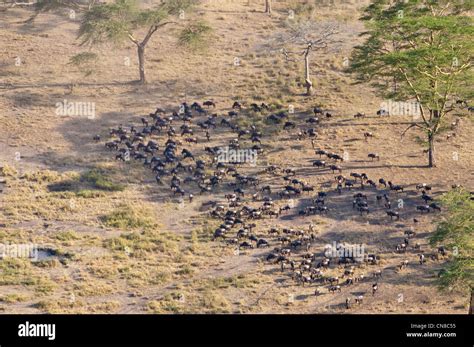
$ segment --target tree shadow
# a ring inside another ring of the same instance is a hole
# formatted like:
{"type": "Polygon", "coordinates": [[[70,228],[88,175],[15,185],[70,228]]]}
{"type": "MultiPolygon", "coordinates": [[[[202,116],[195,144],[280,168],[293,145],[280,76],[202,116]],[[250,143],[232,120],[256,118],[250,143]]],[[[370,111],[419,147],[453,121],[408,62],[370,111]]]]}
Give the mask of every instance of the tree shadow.
{"type": "MultiPolygon", "coordinates": [[[[58,171],[75,169],[86,170],[105,163],[109,165],[113,163],[116,168],[123,173],[123,181],[146,185],[147,200],[153,202],[180,202],[183,197],[174,195],[169,188],[169,177],[164,178],[165,186],[158,186],[154,180],[154,174],[139,162],[117,163],[114,159],[116,153],[106,150],[103,143],[111,139],[108,132],[119,125],[141,127],[140,115],[132,116],[127,111],[102,113],[100,117],[90,119],[82,117],[70,117],[65,121],[60,123],[56,129],[70,145],[69,153],[61,154],[50,152],[44,152],[30,159],[39,162],[45,162],[52,168],[58,171]],[[98,143],[93,141],[94,135],[100,135],[102,140],[98,143]]],[[[375,196],[389,192],[388,190],[370,188],[349,190],[344,188],[340,195],[334,191],[334,180],[326,179],[319,183],[328,190],[326,204],[330,211],[322,217],[336,221],[353,221],[362,225],[391,227],[400,224],[404,227],[412,224],[406,223],[419,215],[414,208],[422,202],[415,191],[410,191],[399,194],[390,193],[392,204],[396,210],[399,199],[403,200],[403,208],[399,209],[401,221],[391,220],[386,214],[383,204],[377,204],[375,196]],[[362,215],[352,208],[353,194],[359,191],[368,195],[370,214],[362,215]]],[[[211,145],[207,143],[201,130],[196,132],[200,144],[191,150],[197,158],[210,158],[204,150],[204,146],[223,145],[236,134],[219,125],[212,135],[213,139],[211,145]]],[[[316,192],[294,198],[297,202],[296,207],[288,214],[282,215],[275,223],[282,221],[291,222],[306,221],[314,216],[300,216],[297,212],[312,204],[311,200],[316,192]]],[[[388,165],[378,162],[359,161],[343,163],[345,172],[352,170],[363,170],[382,169],[398,167],[411,168],[419,166],[388,165]]],[[[311,166],[296,167],[298,179],[324,177],[330,173],[329,169],[316,169],[311,166]]],[[[234,180],[227,176],[222,183],[203,196],[221,197],[225,194],[232,193],[235,187],[227,185],[234,180]]],[[[168,87],[164,84],[146,86],[144,89],[137,86],[135,93],[143,91],[145,97],[152,97],[155,93],[159,93],[168,87]]],[[[195,182],[183,183],[186,194],[199,196],[200,191],[195,182]]],[[[281,189],[285,184],[280,178],[268,176],[261,181],[281,189]],[[275,180],[280,180],[279,185],[275,184],[275,180]]],[[[257,168],[246,167],[241,170],[250,175],[262,170],[257,168]]],[[[277,194],[273,193],[272,198],[279,204],[287,204],[286,200],[280,200],[277,194]]],[[[353,237],[372,242],[365,235],[353,233],[353,237]]],[[[339,240],[336,233],[329,230],[327,236],[335,240],[339,240]]],[[[176,110],[176,104],[164,104],[168,111],[176,110]]],[[[149,104],[141,98],[133,101],[138,105],[149,104]]],[[[160,135],[161,154],[166,136],[160,135]]],[[[204,120],[206,116],[194,118],[193,124],[200,120],[204,120]]],[[[189,99],[199,100],[199,96],[187,95],[189,99]]],[[[30,101],[31,105],[42,101],[34,98],[30,101]]],[[[254,189],[246,186],[247,195],[254,189]]],[[[125,109],[131,101],[124,101],[123,105],[125,109]]],[[[295,117],[304,117],[304,113],[298,113],[295,117]]],[[[183,123],[177,122],[173,125],[177,128],[183,123]]],[[[301,144],[296,144],[294,148],[301,149],[301,144]]],[[[276,147],[268,153],[277,152],[276,147]]],[[[242,143],[249,144],[248,138],[242,143]]],[[[311,162],[311,158],[306,158],[307,162],[311,162]]],[[[179,135],[177,140],[184,140],[179,135]]],[[[183,147],[187,146],[183,141],[183,147]]]]}
{"type": "Polygon", "coordinates": [[[58,88],[56,87],[65,88],[71,88],[71,86],[86,87],[109,87],[118,86],[137,85],[136,81],[112,81],[114,82],[92,83],[87,82],[75,83],[49,83],[27,84],[12,84],[0,83],[0,89],[12,90],[19,89],[32,89],[39,88],[37,89],[46,88],[58,88]]]}

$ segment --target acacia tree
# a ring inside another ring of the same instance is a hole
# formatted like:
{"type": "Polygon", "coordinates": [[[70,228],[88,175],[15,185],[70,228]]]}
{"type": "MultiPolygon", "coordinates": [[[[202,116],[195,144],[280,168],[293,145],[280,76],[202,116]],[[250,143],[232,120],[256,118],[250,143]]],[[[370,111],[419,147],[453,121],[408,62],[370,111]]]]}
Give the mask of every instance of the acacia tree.
{"type": "Polygon", "coordinates": [[[471,199],[471,194],[464,190],[454,190],[444,195],[441,202],[447,209],[448,214],[446,219],[440,223],[430,239],[431,245],[438,245],[442,243],[451,251],[452,256],[446,269],[441,272],[439,278],[441,288],[445,289],[450,287],[470,292],[470,313],[473,314],[474,297],[473,293],[474,289],[474,241],[473,237],[474,231],[474,200],[471,199]]]}
{"type": "Polygon", "coordinates": [[[415,120],[403,133],[402,137],[409,129],[416,127],[423,130],[427,135],[429,167],[435,167],[435,138],[447,120],[447,115],[454,110],[457,99],[469,99],[472,95],[473,73],[472,69],[473,43],[472,37],[474,30],[472,17],[466,15],[474,3],[461,0],[444,1],[432,0],[414,0],[402,1],[376,0],[366,8],[362,18],[368,30],[361,35],[368,37],[364,44],[356,47],[353,52],[349,72],[356,73],[357,83],[371,83],[382,97],[401,101],[416,100],[422,120],[415,120]]]}
{"type": "Polygon", "coordinates": [[[277,36],[271,46],[277,48],[288,60],[296,61],[298,58],[304,62],[304,77],[305,81],[306,95],[311,96],[313,93],[313,83],[311,79],[310,64],[311,54],[316,51],[323,50],[331,46],[335,47],[341,41],[336,38],[338,33],[339,25],[335,23],[329,22],[323,23],[314,21],[311,19],[305,19],[303,20],[293,20],[287,22],[287,31],[277,36]]]}
{"type": "Polygon", "coordinates": [[[127,40],[136,46],[137,50],[139,65],[139,84],[146,84],[145,63],[145,50],[148,43],[152,36],[156,33],[158,29],[170,24],[176,24],[176,22],[170,19],[172,15],[178,15],[180,12],[190,8],[196,1],[190,0],[166,0],[161,3],[155,9],[140,9],[134,0],[117,0],[113,3],[95,5],[83,15],[79,32],[79,38],[82,39],[81,45],[88,44],[92,45],[105,42],[122,43],[127,40]],[[146,28],[146,34],[141,40],[136,37],[136,31],[146,28]]]}

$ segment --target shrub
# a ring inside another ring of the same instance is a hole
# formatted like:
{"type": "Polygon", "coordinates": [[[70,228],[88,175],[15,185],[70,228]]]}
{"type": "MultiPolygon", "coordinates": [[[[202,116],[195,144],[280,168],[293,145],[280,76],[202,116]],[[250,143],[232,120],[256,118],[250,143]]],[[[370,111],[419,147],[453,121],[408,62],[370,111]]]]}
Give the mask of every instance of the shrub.
{"type": "Polygon", "coordinates": [[[105,176],[105,173],[99,170],[91,170],[82,174],[80,178],[81,182],[85,182],[92,185],[96,189],[104,190],[109,191],[123,191],[125,187],[123,185],[112,182],[105,176]]]}
{"type": "Polygon", "coordinates": [[[156,225],[152,216],[149,210],[145,209],[139,209],[135,207],[128,205],[122,205],[111,213],[100,218],[102,222],[105,226],[117,228],[125,230],[135,229],[142,228],[150,228],[156,225]]]}

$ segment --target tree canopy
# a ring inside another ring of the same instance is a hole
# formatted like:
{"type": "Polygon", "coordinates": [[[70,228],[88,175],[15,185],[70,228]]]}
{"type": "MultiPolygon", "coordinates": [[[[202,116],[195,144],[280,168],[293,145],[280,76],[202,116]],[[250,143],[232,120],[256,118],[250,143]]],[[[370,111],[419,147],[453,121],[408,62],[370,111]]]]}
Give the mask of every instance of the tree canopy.
{"type": "Polygon", "coordinates": [[[134,33],[137,29],[145,27],[149,29],[143,41],[146,43],[153,33],[161,26],[168,24],[173,21],[167,19],[172,15],[177,15],[180,11],[184,11],[190,8],[196,2],[191,0],[169,0],[162,3],[154,9],[141,9],[135,0],[117,0],[113,3],[103,4],[99,4],[93,7],[84,14],[79,31],[79,38],[82,40],[80,44],[95,44],[105,42],[121,43],[128,39],[135,43],[139,41],[134,37],[134,33]]]}
{"type": "Polygon", "coordinates": [[[440,285],[444,288],[452,287],[460,289],[474,289],[474,201],[471,197],[470,193],[464,190],[454,190],[445,194],[441,200],[442,204],[447,208],[447,215],[445,220],[441,221],[430,239],[431,245],[437,245],[442,244],[452,251],[452,257],[447,267],[440,275],[440,285]]]}
{"type": "Polygon", "coordinates": [[[472,87],[474,80],[472,65],[474,46],[473,36],[474,32],[473,19],[468,13],[473,7],[473,3],[460,0],[448,1],[426,0],[410,0],[402,1],[376,0],[366,8],[362,18],[368,30],[361,34],[366,38],[363,45],[357,46],[352,53],[350,71],[356,74],[357,83],[370,83],[382,97],[402,101],[417,100],[420,109],[421,121],[413,123],[411,127],[418,127],[427,133],[430,143],[430,166],[434,166],[434,157],[431,158],[434,141],[434,137],[440,129],[447,114],[455,109],[456,100],[460,99],[464,100],[472,98],[474,91],[472,87]]]}

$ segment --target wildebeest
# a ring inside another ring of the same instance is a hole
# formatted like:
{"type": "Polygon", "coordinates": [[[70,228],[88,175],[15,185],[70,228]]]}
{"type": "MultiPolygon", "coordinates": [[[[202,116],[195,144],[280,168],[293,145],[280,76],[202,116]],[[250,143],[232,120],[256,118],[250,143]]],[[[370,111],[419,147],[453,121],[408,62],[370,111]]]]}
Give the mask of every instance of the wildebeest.
{"type": "Polygon", "coordinates": [[[216,106],[215,102],[214,102],[210,100],[203,102],[203,105],[208,107],[212,106],[214,109],[216,106]]]}
{"type": "Polygon", "coordinates": [[[395,211],[391,210],[387,210],[389,211],[386,211],[386,214],[391,217],[390,218],[392,221],[394,217],[398,220],[400,219],[399,213],[395,211]]]}
{"type": "Polygon", "coordinates": [[[380,156],[376,153],[369,153],[368,155],[369,159],[370,157],[372,161],[375,159],[380,160],[380,156]]]}

